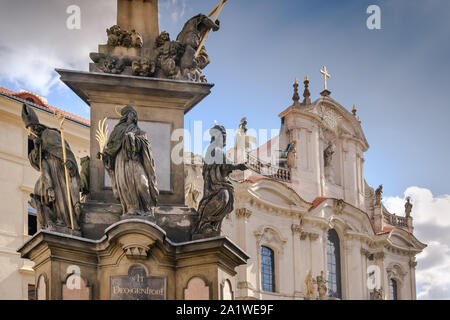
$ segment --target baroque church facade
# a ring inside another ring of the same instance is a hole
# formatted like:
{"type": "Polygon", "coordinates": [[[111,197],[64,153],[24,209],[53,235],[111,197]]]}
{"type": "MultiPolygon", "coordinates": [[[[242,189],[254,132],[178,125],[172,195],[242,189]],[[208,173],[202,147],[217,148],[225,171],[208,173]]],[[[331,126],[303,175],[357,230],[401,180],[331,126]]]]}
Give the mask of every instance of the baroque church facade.
{"type": "MultiPolygon", "coordinates": [[[[247,151],[249,139],[246,135],[245,118],[239,129],[235,147],[228,151],[228,158],[232,161],[246,163],[249,169],[242,174],[235,173],[235,199],[234,210],[223,222],[222,233],[230,238],[251,257],[247,265],[238,267],[237,279],[234,288],[234,298],[239,299],[314,299],[378,300],[416,299],[415,256],[427,247],[413,235],[413,219],[410,215],[412,205],[408,198],[405,207],[405,217],[388,212],[382,203],[382,186],[375,190],[367,184],[364,178],[364,154],[369,147],[354,107],[352,114],[330,96],[331,92],[326,89],[316,101],[310,102],[309,82],[306,77],[303,103],[299,101],[298,82],[294,84],[294,103],[280,114],[281,128],[279,136],[253,151],[247,151]]],[[[201,198],[201,166],[192,164],[185,167],[188,205],[196,206],[194,199],[201,198]]]]}

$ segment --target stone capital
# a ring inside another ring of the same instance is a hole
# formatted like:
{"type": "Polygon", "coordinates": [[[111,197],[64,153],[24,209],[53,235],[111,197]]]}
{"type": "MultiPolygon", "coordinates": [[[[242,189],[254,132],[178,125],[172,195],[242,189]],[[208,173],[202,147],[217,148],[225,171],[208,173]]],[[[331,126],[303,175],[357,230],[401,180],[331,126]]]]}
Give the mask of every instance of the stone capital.
{"type": "Polygon", "coordinates": [[[246,208],[240,208],[235,210],[235,214],[238,219],[249,219],[252,213],[251,210],[250,210],[246,208]]]}
{"type": "Polygon", "coordinates": [[[384,252],[378,252],[374,254],[374,258],[377,260],[381,260],[383,259],[385,255],[384,252]]]}
{"type": "Polygon", "coordinates": [[[361,248],[361,255],[363,255],[367,258],[369,258],[370,254],[371,253],[367,250],[363,248],[361,248]]]}
{"type": "Polygon", "coordinates": [[[299,233],[299,235],[302,231],[302,226],[299,224],[292,224],[291,227],[292,232],[295,234],[295,233],[299,233]]]}

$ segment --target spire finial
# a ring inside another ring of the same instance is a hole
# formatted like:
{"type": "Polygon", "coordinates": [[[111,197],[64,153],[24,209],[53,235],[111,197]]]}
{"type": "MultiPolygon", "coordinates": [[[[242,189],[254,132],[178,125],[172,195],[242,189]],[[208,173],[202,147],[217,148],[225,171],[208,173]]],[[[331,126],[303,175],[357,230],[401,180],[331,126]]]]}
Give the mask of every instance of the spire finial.
{"type": "Polygon", "coordinates": [[[353,106],[352,113],[354,117],[356,117],[357,111],[355,103],[353,106]]]}
{"type": "Polygon", "coordinates": [[[292,100],[293,98],[294,104],[294,105],[298,105],[299,103],[299,99],[300,99],[298,91],[298,80],[299,79],[295,78],[293,88],[294,86],[294,94],[292,100]]]}
{"type": "Polygon", "coordinates": [[[307,105],[307,104],[311,104],[310,95],[311,95],[309,89],[309,80],[308,76],[306,76],[304,82],[304,91],[303,95],[304,99],[302,103],[302,104],[307,105]]]}

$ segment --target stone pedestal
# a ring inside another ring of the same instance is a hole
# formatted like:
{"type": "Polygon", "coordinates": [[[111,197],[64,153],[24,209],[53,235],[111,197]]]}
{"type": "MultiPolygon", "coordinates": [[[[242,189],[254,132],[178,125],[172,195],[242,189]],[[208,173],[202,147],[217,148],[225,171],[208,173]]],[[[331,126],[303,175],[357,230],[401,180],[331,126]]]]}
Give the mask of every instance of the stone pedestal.
{"type": "Polygon", "coordinates": [[[36,283],[38,284],[38,299],[47,300],[73,299],[114,300],[152,300],[217,299],[234,296],[235,270],[237,266],[245,264],[249,256],[224,236],[205,240],[177,243],[171,241],[164,230],[149,221],[135,220],[120,221],[110,226],[99,240],[92,240],[49,231],[41,231],[19,249],[22,258],[26,258],[35,262],[36,283]],[[226,287],[230,292],[222,292],[226,287]]]}
{"type": "Polygon", "coordinates": [[[160,193],[159,204],[181,206],[185,204],[183,151],[184,147],[184,115],[209,94],[213,84],[208,84],[152,78],[61,70],[57,69],[62,81],[68,86],[83,100],[91,107],[91,140],[90,149],[91,159],[90,180],[90,200],[114,202],[111,188],[108,184],[108,178],[101,160],[95,158],[100,149],[96,139],[97,124],[107,116],[110,134],[120,117],[120,109],[130,103],[138,113],[140,127],[148,133],[155,162],[158,186],[160,193]]]}

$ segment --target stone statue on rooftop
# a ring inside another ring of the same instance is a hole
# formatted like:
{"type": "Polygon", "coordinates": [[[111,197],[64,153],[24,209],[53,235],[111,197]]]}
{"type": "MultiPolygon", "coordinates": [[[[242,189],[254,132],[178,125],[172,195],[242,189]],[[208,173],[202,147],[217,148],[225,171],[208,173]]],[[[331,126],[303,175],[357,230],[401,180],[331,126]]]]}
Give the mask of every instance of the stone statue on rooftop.
{"type": "Polygon", "coordinates": [[[139,217],[143,217],[154,218],[152,208],[156,206],[159,194],[156,181],[155,166],[151,150],[150,143],[145,132],[138,127],[138,116],[136,110],[130,105],[128,105],[121,110],[121,118],[119,122],[115,127],[109,138],[105,148],[98,156],[101,157],[111,179],[113,192],[116,199],[119,200],[123,208],[123,214],[126,218],[139,217]]]}
{"type": "Polygon", "coordinates": [[[405,209],[405,213],[406,217],[410,217],[411,215],[411,213],[413,206],[411,202],[411,198],[409,197],[406,198],[405,209]]]}
{"type": "Polygon", "coordinates": [[[377,206],[381,205],[382,196],[383,190],[383,185],[380,185],[375,191],[375,206],[377,206]]]}
{"type": "Polygon", "coordinates": [[[74,155],[70,148],[69,144],[65,142],[65,157],[63,153],[61,133],[58,129],[50,128],[44,125],[40,124],[38,117],[32,108],[24,104],[22,110],[22,118],[28,131],[29,139],[29,149],[28,156],[31,166],[35,169],[40,172],[40,176],[35,185],[34,192],[31,196],[30,204],[38,212],[38,222],[42,229],[50,230],[77,235],[81,235],[80,230],[80,217],[81,213],[80,194],[80,177],[76,160],[74,155]],[[67,180],[65,173],[65,166],[68,171],[67,180]],[[73,218],[73,230],[72,227],[71,211],[73,218]]]}

